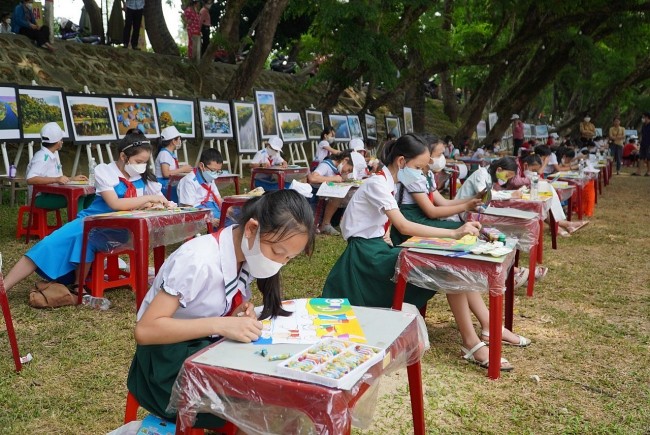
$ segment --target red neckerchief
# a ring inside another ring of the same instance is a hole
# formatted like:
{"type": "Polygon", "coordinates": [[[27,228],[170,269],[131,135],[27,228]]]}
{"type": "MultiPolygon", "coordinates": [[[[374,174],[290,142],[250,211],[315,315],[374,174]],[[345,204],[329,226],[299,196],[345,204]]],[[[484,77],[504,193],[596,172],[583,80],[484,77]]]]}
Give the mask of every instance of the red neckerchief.
{"type": "MultiPolygon", "coordinates": [[[[237,307],[243,303],[243,296],[242,294],[239,290],[233,297],[231,301],[231,307],[229,311],[227,312],[225,316],[231,316],[234,311],[237,307]]],[[[223,228],[221,228],[216,232],[212,233],[212,235],[219,244],[219,237],[223,228]]]]}
{"type": "MultiPolygon", "coordinates": [[[[210,201],[210,197],[211,195],[215,202],[220,208],[221,206],[221,202],[219,199],[211,189],[211,186],[206,183],[208,182],[202,182],[204,183],[200,183],[201,187],[205,189],[207,192],[206,196],[202,202],[201,203],[202,205],[210,201]]],[[[196,177],[199,178],[198,172],[196,167],[193,171],[194,171],[196,177]]],[[[205,178],[204,178],[201,173],[200,177],[205,181],[205,178]]]]}
{"type": "MultiPolygon", "coordinates": [[[[384,225],[384,231],[386,232],[390,226],[391,223],[389,218],[386,223],[384,225]]],[[[380,170],[375,173],[382,176],[387,180],[387,177],[383,170],[383,169],[380,170]]],[[[391,195],[394,195],[394,192],[391,192],[391,195]]]]}
{"type": "Polygon", "coordinates": [[[119,177],[119,181],[125,184],[127,188],[126,192],[125,193],[124,198],[133,198],[137,197],[137,191],[134,185],[129,181],[125,178],[119,177]]]}

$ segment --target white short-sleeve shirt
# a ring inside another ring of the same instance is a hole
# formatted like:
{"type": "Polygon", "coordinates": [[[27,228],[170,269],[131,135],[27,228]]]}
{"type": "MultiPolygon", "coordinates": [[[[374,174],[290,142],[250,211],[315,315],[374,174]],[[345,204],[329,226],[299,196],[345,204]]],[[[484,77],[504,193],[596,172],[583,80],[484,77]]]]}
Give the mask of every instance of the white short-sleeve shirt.
{"type": "Polygon", "coordinates": [[[402,183],[397,183],[395,187],[395,198],[398,204],[404,205],[408,205],[415,204],[416,202],[411,193],[421,193],[428,194],[429,186],[426,178],[423,178],[404,187],[402,191],[402,183]],[[401,197],[401,204],[400,201],[400,195],[401,197]]]}
{"type": "Polygon", "coordinates": [[[474,153],[471,158],[471,159],[475,160],[479,160],[483,158],[485,155],[485,150],[482,148],[478,148],[474,153]]]}
{"type": "MultiPolygon", "coordinates": [[[[203,203],[203,202],[209,194],[208,202],[209,201],[217,202],[199,182],[195,173],[194,172],[190,172],[181,179],[177,187],[179,202],[180,204],[192,206],[197,206],[203,203]]],[[[208,187],[220,201],[221,197],[217,187],[213,180],[208,185],[208,187]]]]}
{"type": "Polygon", "coordinates": [[[546,167],[544,169],[544,174],[551,174],[555,172],[556,172],[554,166],[559,164],[558,163],[557,157],[555,153],[551,153],[548,160],[546,167]]]}
{"type": "Polygon", "coordinates": [[[332,167],[335,163],[331,161],[329,162],[321,162],[316,168],[313,172],[318,174],[324,177],[329,177],[337,175],[341,175],[332,167]]]}
{"type": "Polygon", "coordinates": [[[395,189],[395,184],[391,174],[387,171],[386,177],[380,174],[371,176],[363,183],[352,197],[344,213],[341,223],[341,230],[345,241],[351,237],[371,238],[382,237],[384,233],[384,226],[388,220],[386,211],[398,208],[393,193],[395,189]]]}
{"type": "Polygon", "coordinates": [[[254,156],[251,162],[254,164],[271,163],[271,166],[279,166],[283,164],[284,160],[279,153],[271,157],[269,153],[267,148],[263,148],[263,149],[257,152],[254,156]]]}
{"type": "MultiPolygon", "coordinates": [[[[27,170],[26,179],[37,177],[59,177],[63,175],[62,168],[59,157],[58,151],[54,152],[43,146],[42,146],[40,150],[35,153],[28,165],[27,170]]],[[[31,200],[32,186],[28,184],[28,201],[31,200]]]]}
{"type": "Polygon", "coordinates": [[[356,151],[351,152],[351,157],[353,164],[354,169],[353,170],[353,179],[359,180],[368,177],[367,168],[367,163],[363,155],[356,151]]]}
{"type": "Polygon", "coordinates": [[[171,295],[178,296],[180,305],[172,317],[179,319],[192,319],[210,317],[223,317],[231,309],[232,299],[240,291],[245,301],[251,298],[250,285],[254,278],[248,273],[248,266],[245,261],[238,273],[232,232],[235,225],[224,229],[220,232],[218,241],[212,234],[194,238],[185,243],[167,258],[155,278],[151,287],[147,293],[136,316],[139,321],[158,292],[162,290],[171,295]]]}
{"type": "Polygon", "coordinates": [[[315,161],[321,162],[331,153],[324,147],[329,147],[330,145],[328,141],[326,140],[321,140],[317,145],[317,147],[315,161]]]}
{"type": "MultiPolygon", "coordinates": [[[[108,164],[100,164],[95,167],[95,185],[96,193],[99,194],[105,191],[109,191],[114,190],[114,187],[118,185],[120,181],[119,178],[125,178],[123,173],[120,171],[115,162],[108,164]]],[[[161,184],[157,182],[148,181],[144,182],[145,188],[136,188],[137,196],[148,195],[161,195],[161,184]]],[[[135,182],[141,178],[139,175],[134,177],[129,177],[127,180],[131,182],[135,182]]]]}
{"type": "Polygon", "coordinates": [[[155,175],[159,178],[163,178],[161,167],[164,164],[169,165],[170,169],[178,169],[176,162],[177,158],[175,152],[171,153],[165,149],[161,149],[156,158],[154,164],[155,175]],[[173,159],[176,157],[176,160],[173,159]]]}
{"type": "Polygon", "coordinates": [[[487,188],[492,188],[492,179],[487,168],[485,167],[481,167],[474,172],[471,176],[467,178],[457,193],[455,199],[464,199],[474,197],[480,192],[487,188]]]}

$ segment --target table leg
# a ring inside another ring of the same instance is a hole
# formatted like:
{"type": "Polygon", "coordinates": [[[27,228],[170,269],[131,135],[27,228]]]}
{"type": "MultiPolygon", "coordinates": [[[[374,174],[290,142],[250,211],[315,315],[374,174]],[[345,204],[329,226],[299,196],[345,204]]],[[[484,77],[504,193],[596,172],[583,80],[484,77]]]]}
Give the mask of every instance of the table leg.
{"type": "Polygon", "coordinates": [[[551,233],[552,243],[552,249],[557,250],[557,238],[559,223],[556,221],[552,212],[550,212],[549,215],[549,224],[551,233]]]}
{"type": "Polygon", "coordinates": [[[141,304],[148,290],[148,275],[149,235],[146,224],[142,224],[133,232],[136,268],[136,278],[137,288],[135,289],[136,299],[136,313],[139,309],[141,304]]]}
{"type": "Polygon", "coordinates": [[[409,268],[407,264],[402,260],[401,254],[398,259],[400,270],[396,284],[395,289],[392,306],[391,308],[395,310],[401,311],[404,299],[406,286],[406,278],[409,272],[409,268]]]}
{"type": "Polygon", "coordinates": [[[517,250],[515,256],[515,260],[509,271],[506,281],[505,305],[504,309],[505,313],[505,328],[512,331],[513,325],[514,301],[514,269],[517,267],[519,254],[519,250],[517,250]]]}
{"type": "Polygon", "coordinates": [[[544,221],[540,219],[539,224],[540,222],[539,242],[538,240],[537,251],[538,249],[537,256],[537,261],[540,263],[544,262],[543,261],[543,250],[544,228],[544,221]]]}
{"type": "Polygon", "coordinates": [[[532,297],[533,295],[535,280],[535,273],[537,262],[537,254],[538,250],[537,245],[531,248],[529,255],[530,255],[529,262],[529,273],[527,289],[527,296],[532,297]]]}
{"type": "Polygon", "coordinates": [[[235,189],[236,195],[238,195],[240,194],[239,177],[240,176],[238,176],[234,178],[235,189]]]}
{"type": "Polygon", "coordinates": [[[70,222],[75,219],[78,212],[78,201],[81,196],[74,195],[71,190],[67,196],[68,205],[67,209],[68,213],[67,221],[70,222]]]}
{"type": "Polygon", "coordinates": [[[450,184],[450,190],[449,188],[450,194],[450,199],[452,200],[455,198],[456,194],[456,189],[458,177],[458,173],[455,169],[452,173],[450,184]]]}
{"type": "MultiPolygon", "coordinates": [[[[27,244],[29,243],[31,230],[34,220],[34,211],[35,205],[36,189],[33,189],[32,194],[30,205],[30,210],[28,220],[28,224],[25,243],[27,244]]],[[[45,220],[47,226],[47,216],[45,220]]],[[[13,195],[12,193],[12,197],[13,199],[13,195]]],[[[13,202],[11,205],[13,206],[13,202]]]]}
{"type": "Polygon", "coordinates": [[[577,193],[578,208],[577,206],[578,212],[578,220],[582,221],[583,217],[584,210],[583,201],[583,187],[578,185],[577,189],[578,195],[577,193]]]}
{"type": "Polygon", "coordinates": [[[502,328],[503,296],[502,294],[496,295],[490,293],[489,299],[490,337],[489,358],[488,377],[494,380],[499,379],[500,375],[501,357],[502,328]]]}
{"type": "Polygon", "coordinates": [[[423,392],[421,373],[421,364],[419,360],[417,363],[407,366],[407,372],[409,385],[413,422],[413,431],[415,435],[425,435],[425,420],[424,415],[423,392]]]}
{"type": "Polygon", "coordinates": [[[572,211],[573,203],[573,194],[568,198],[567,209],[567,220],[570,221],[572,220],[572,215],[573,209],[572,211]]]}
{"type": "Polygon", "coordinates": [[[280,190],[284,190],[285,188],[285,175],[283,172],[279,172],[281,173],[278,173],[278,189],[280,190]]]}
{"type": "Polygon", "coordinates": [[[16,337],[7,296],[2,279],[0,277],[0,306],[2,310],[5,321],[5,324],[15,366],[16,372],[21,372],[22,366],[16,337]]]}

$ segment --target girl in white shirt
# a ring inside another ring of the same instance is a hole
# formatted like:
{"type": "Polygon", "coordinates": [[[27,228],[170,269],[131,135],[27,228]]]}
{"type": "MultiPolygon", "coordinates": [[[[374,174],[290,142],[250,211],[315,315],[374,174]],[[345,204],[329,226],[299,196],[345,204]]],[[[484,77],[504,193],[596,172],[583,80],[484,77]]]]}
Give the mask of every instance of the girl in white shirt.
{"type": "Polygon", "coordinates": [[[322,132],[320,137],[320,141],[317,146],[316,153],[314,160],[311,165],[312,170],[317,167],[319,163],[323,162],[327,157],[333,154],[337,154],[340,152],[331,146],[335,143],[335,134],[334,130],[330,127],[326,127],[322,132]]]}
{"type": "MultiPolygon", "coordinates": [[[[262,319],[289,315],[281,306],[280,268],[301,252],[312,253],[314,241],[313,214],[307,200],[294,190],[281,190],[250,199],[242,208],[238,225],[225,228],[215,233],[192,239],[184,244],[166,260],[157,275],[138,312],[135,337],[138,344],[127,381],[129,390],[143,407],[154,414],[173,420],[175,416],[166,412],[173,384],[185,359],[221,337],[242,342],[256,341],[262,333],[262,319]],[[250,303],[252,282],[255,278],[262,294],[264,307],[258,320],[250,303]]],[[[195,427],[216,427],[224,424],[223,420],[208,414],[199,414],[195,427]]]]}
{"type": "Polygon", "coordinates": [[[170,175],[185,174],[191,172],[193,168],[189,165],[179,166],[177,151],[181,147],[182,143],[180,134],[175,126],[169,126],[162,130],[159,142],[159,150],[154,162],[155,170],[155,174],[162,187],[163,194],[167,194],[167,187],[170,175]]]}

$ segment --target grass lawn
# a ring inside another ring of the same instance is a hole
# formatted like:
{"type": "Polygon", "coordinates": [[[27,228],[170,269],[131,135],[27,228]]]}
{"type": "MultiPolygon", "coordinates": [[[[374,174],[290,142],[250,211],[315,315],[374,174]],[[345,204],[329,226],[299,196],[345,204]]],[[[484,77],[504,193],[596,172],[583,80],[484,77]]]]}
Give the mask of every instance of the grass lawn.
{"type": "MultiPolygon", "coordinates": [[[[650,178],[617,176],[601,198],[589,226],[569,238],[559,240],[559,251],[545,250],[545,264],[551,268],[547,278],[536,285],[534,298],[527,298],[520,288],[515,303],[515,329],[534,341],[528,349],[506,348],[504,354],[517,368],[497,381],[487,380],[486,371],[460,360],[460,338],[444,296],[438,294],[430,303],[426,320],[432,347],[423,358],[426,422],[429,433],[594,433],[647,434],[650,427],[650,280],[648,272],[650,253],[650,178]],[[539,383],[530,378],[539,375],[539,383]]],[[[67,307],[54,310],[36,310],[27,306],[28,292],[37,276],[31,277],[12,290],[9,297],[22,355],[31,352],[35,359],[19,374],[15,374],[4,327],[0,322],[0,433],[101,434],[120,426],[124,410],[127,373],[133,352],[134,298],[128,289],[111,290],[107,294],[113,305],[107,312],[97,312],[81,307],[67,307]]],[[[341,237],[319,237],[313,258],[298,258],[283,269],[286,298],[318,296],[326,275],[344,248],[341,237]]],[[[361,433],[376,434],[412,433],[405,371],[386,377],[381,384],[373,425],[361,433]]],[[[14,239],[17,208],[0,205],[0,243],[6,273],[28,247],[14,239]]],[[[545,247],[551,246],[547,235],[545,247]]]]}

